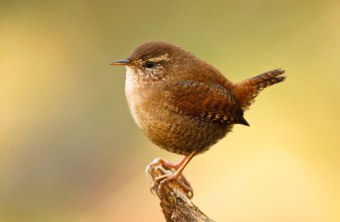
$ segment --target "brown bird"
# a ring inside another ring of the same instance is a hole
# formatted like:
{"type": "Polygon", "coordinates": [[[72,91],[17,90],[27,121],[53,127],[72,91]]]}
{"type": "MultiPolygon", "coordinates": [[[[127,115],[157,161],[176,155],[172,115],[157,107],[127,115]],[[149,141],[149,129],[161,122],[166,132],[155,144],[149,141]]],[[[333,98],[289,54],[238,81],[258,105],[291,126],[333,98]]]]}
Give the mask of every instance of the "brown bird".
{"type": "MultiPolygon", "coordinates": [[[[120,65],[126,67],[125,93],[130,111],[137,125],[153,143],[171,152],[184,155],[183,160],[176,164],[168,163],[162,159],[161,161],[167,166],[177,171],[172,175],[166,175],[156,179],[161,184],[169,180],[178,178],[185,167],[194,156],[207,151],[209,147],[225,136],[232,128],[235,123],[250,126],[245,119],[244,114],[261,90],[267,87],[283,81],[285,79],[284,70],[278,69],[264,73],[236,84],[228,80],[217,69],[196,57],[189,52],[172,44],[161,42],[151,42],[139,46],[128,59],[114,62],[110,65],[120,65]]],[[[186,188],[190,189],[190,185],[182,184],[186,188]]]]}

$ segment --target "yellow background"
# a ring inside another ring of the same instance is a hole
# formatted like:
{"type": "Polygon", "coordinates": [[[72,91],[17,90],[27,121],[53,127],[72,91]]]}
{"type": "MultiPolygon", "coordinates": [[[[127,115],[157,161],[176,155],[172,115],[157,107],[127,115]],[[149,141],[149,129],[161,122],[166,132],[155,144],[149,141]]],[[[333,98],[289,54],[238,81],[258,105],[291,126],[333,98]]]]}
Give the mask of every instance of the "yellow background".
{"type": "Polygon", "coordinates": [[[158,156],[177,162],[181,157],[160,149],[150,143],[138,129],[129,114],[124,95],[124,68],[108,66],[111,61],[126,58],[141,43],[158,40],[172,42],[187,49],[223,72],[227,78],[236,82],[275,68],[284,68],[289,76],[285,82],[265,90],[245,115],[251,127],[236,126],[232,132],[206,153],[193,159],[184,173],[194,187],[195,195],[193,201],[208,215],[216,221],[340,222],[340,117],[340,5],[339,1],[265,1],[65,1],[2,1],[0,3],[0,221],[53,221],[100,222],[111,221],[163,221],[158,199],[149,192],[150,179],[144,172],[145,166],[158,156]]]}

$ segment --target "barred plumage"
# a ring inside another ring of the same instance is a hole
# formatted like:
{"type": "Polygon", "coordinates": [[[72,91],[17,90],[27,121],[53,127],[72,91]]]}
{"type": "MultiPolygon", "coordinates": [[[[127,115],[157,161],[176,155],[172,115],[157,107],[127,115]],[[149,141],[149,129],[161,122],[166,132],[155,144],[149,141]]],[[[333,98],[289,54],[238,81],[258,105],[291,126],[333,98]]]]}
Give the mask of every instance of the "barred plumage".
{"type": "Polygon", "coordinates": [[[234,92],[234,94],[239,104],[242,108],[244,110],[248,109],[250,105],[254,102],[255,97],[265,88],[272,85],[279,83],[285,80],[286,77],[281,75],[285,73],[285,71],[281,69],[277,69],[270,71],[251,78],[236,84],[234,92]]]}

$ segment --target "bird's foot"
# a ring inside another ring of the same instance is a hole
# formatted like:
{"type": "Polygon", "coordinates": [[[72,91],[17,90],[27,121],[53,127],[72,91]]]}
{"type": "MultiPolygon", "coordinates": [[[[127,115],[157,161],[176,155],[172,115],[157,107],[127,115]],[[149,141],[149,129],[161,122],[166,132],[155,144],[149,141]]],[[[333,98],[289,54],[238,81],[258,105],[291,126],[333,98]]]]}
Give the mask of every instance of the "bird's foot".
{"type": "Polygon", "coordinates": [[[183,161],[180,162],[176,164],[168,162],[163,159],[159,158],[156,158],[152,163],[148,165],[146,169],[147,173],[151,175],[153,179],[153,181],[150,188],[151,192],[155,194],[155,192],[158,196],[162,194],[162,190],[165,184],[175,181],[175,184],[183,190],[187,195],[187,197],[191,199],[193,196],[193,190],[190,184],[186,178],[181,174],[181,171],[178,171],[183,161]],[[156,176],[155,173],[157,171],[159,172],[156,176]]]}

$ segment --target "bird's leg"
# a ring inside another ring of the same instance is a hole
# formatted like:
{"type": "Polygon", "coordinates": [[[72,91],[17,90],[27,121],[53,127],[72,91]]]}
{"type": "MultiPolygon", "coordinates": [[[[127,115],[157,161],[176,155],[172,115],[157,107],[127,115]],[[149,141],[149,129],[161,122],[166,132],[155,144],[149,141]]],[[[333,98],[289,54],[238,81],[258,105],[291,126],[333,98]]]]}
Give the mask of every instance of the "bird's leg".
{"type": "Polygon", "coordinates": [[[187,165],[190,161],[197,153],[198,152],[194,151],[188,156],[185,156],[181,161],[175,164],[173,163],[168,162],[162,159],[158,159],[151,164],[151,165],[156,164],[160,164],[165,167],[168,168],[174,172],[173,174],[166,174],[155,178],[151,185],[151,190],[157,190],[158,194],[161,188],[165,183],[170,181],[173,180],[177,180],[178,184],[182,187],[185,192],[190,193],[192,197],[192,188],[190,184],[182,174],[182,172],[187,165]],[[180,176],[181,180],[178,180],[180,176]]]}
{"type": "Polygon", "coordinates": [[[178,170],[181,165],[182,165],[185,160],[186,160],[187,156],[183,156],[185,157],[180,161],[177,163],[175,163],[169,162],[161,158],[158,158],[153,161],[152,165],[155,164],[164,166],[164,167],[172,170],[172,169],[174,170],[178,170]]]}

